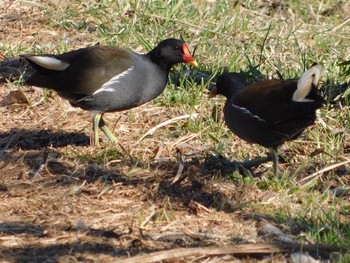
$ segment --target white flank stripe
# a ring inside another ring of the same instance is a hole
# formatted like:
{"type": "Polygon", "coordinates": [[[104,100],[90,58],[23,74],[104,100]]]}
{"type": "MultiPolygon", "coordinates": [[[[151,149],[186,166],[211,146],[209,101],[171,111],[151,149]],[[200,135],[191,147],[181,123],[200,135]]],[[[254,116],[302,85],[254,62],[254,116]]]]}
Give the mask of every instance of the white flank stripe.
{"type": "Polygon", "coordinates": [[[256,119],[259,121],[261,121],[265,122],[265,120],[261,118],[257,115],[253,115],[249,110],[243,107],[238,106],[234,104],[232,104],[233,107],[241,111],[245,114],[247,114],[256,119]]]}
{"type": "Polygon", "coordinates": [[[92,95],[96,95],[97,93],[104,92],[114,92],[115,90],[115,86],[119,83],[120,83],[121,78],[125,77],[127,75],[133,70],[133,66],[132,66],[125,71],[113,77],[108,81],[102,85],[100,89],[96,90],[92,95]]]}
{"type": "Polygon", "coordinates": [[[47,69],[52,70],[61,71],[66,69],[70,64],[64,61],[57,59],[53,57],[45,56],[34,56],[30,57],[27,57],[27,60],[28,59],[42,67],[47,69]]]}

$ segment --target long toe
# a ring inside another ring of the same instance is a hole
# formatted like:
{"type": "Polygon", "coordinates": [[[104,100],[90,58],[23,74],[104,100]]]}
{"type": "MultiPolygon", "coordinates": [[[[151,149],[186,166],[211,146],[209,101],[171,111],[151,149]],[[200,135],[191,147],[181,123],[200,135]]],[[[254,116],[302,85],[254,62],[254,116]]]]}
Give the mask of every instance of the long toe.
{"type": "Polygon", "coordinates": [[[238,164],[241,166],[247,169],[251,169],[252,168],[260,165],[264,163],[272,161],[273,159],[271,155],[269,155],[262,157],[258,157],[254,159],[245,161],[238,164]]]}
{"type": "Polygon", "coordinates": [[[99,127],[111,142],[114,143],[118,142],[117,136],[116,138],[114,135],[108,128],[102,117],[101,118],[99,122],[99,127]]]}

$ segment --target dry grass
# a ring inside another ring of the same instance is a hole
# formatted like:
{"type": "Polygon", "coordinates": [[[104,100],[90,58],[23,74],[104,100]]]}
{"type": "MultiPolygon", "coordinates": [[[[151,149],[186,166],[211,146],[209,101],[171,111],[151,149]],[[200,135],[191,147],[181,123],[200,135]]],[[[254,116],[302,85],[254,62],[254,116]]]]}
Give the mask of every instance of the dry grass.
{"type": "MultiPolygon", "coordinates": [[[[266,154],[265,148],[247,144],[233,136],[223,125],[210,120],[213,104],[222,105],[221,98],[210,103],[203,94],[198,105],[191,107],[180,105],[166,107],[162,101],[166,97],[129,111],[106,115],[105,120],[118,137],[124,149],[106,142],[103,148],[89,147],[89,136],[91,132],[91,117],[89,113],[72,107],[54,93],[45,93],[40,89],[21,87],[30,104],[1,106],[0,133],[0,199],[0,259],[5,262],[112,262],[139,255],[146,263],[151,257],[141,257],[145,253],[165,262],[280,262],[288,260],[290,252],[303,250],[316,257],[329,258],[333,251],[333,262],[347,241],[329,243],[340,246],[324,245],[320,251],[310,228],[316,225],[322,230],[328,227],[327,220],[334,211],[340,229],[349,225],[349,196],[345,188],[350,182],[349,151],[349,107],[339,103],[323,110],[318,121],[300,139],[284,146],[286,162],[280,164],[285,178],[281,180],[271,178],[270,163],[254,169],[253,176],[243,176],[207,158],[208,153],[220,153],[240,160],[266,154]],[[197,119],[180,118],[160,128],[139,142],[140,138],[159,123],[188,114],[198,114],[197,119]],[[180,167],[180,153],[184,159],[184,166],[178,183],[172,182],[180,167]],[[345,194],[339,198],[329,193],[329,189],[341,189],[345,189],[345,194]],[[307,180],[301,179],[321,170],[322,172],[307,180]],[[281,229],[278,235],[271,225],[281,229]],[[341,166],[330,166],[344,162],[341,166]]],[[[59,52],[101,42],[117,42],[118,39],[96,38],[95,30],[75,30],[71,25],[79,21],[91,26],[112,23],[105,16],[94,16],[81,13],[77,16],[60,20],[61,10],[67,3],[71,10],[85,10],[83,5],[74,1],[49,2],[45,1],[6,1],[0,2],[0,40],[6,52],[0,55],[7,58],[30,51],[59,52]]],[[[245,1],[237,16],[256,16],[256,21],[246,21],[247,30],[233,36],[222,32],[224,16],[217,18],[207,29],[202,26],[205,20],[192,22],[146,13],[142,18],[158,26],[171,22],[164,35],[174,33],[169,29],[174,24],[187,28],[190,35],[190,45],[201,43],[197,56],[204,65],[240,67],[232,64],[242,59],[241,51],[259,35],[259,30],[253,31],[254,24],[266,28],[271,9],[267,0],[259,13],[245,1]],[[206,55],[221,38],[237,41],[235,47],[225,45],[213,56],[206,55]]],[[[270,59],[265,59],[262,67],[269,73],[279,62],[295,71],[285,73],[292,76],[301,69],[298,54],[305,46],[287,43],[282,51],[277,38],[270,38],[270,59]]],[[[316,44],[310,37],[314,35],[312,25],[295,20],[292,26],[294,34],[304,30],[306,37],[298,44],[315,45],[323,40],[316,38],[316,44]]],[[[123,6],[113,22],[117,24],[132,18],[130,3],[123,6]]],[[[18,87],[12,83],[0,83],[0,98],[18,87]]],[[[321,22],[329,37],[341,32],[347,24],[330,29],[326,22],[321,22]]],[[[193,1],[197,9],[210,14],[204,1],[193,1]]],[[[129,40],[133,49],[144,52],[144,46],[129,40]]],[[[273,19],[285,19],[288,8],[276,14],[273,19]]],[[[226,26],[237,26],[233,17],[226,21],[226,26]]],[[[323,59],[327,56],[316,48],[315,55],[323,59]]],[[[284,29],[280,27],[277,35],[283,35],[284,29]]],[[[331,58],[336,52],[327,48],[331,58]]],[[[350,232],[340,231],[347,239],[350,232]]],[[[85,1],[88,6],[96,1],[85,1]]],[[[140,22],[134,17],[134,26],[140,22]]],[[[123,46],[130,44],[126,38],[123,46]]]]}
{"type": "MultiPolygon", "coordinates": [[[[116,157],[120,150],[117,146],[106,149],[98,149],[88,146],[89,138],[84,134],[89,134],[91,125],[89,115],[80,110],[72,110],[60,97],[54,96],[52,101],[35,106],[35,110],[30,106],[19,106],[9,107],[3,112],[1,140],[2,155],[1,168],[3,176],[1,185],[3,199],[7,201],[1,207],[2,253],[4,259],[15,259],[22,262],[36,255],[38,261],[45,259],[56,260],[74,250],[74,254],[78,259],[80,253],[88,258],[93,254],[99,260],[134,254],[138,251],[149,251],[172,247],[179,242],[179,246],[213,244],[229,244],[233,237],[245,240],[256,240],[256,228],[253,220],[240,223],[236,221],[240,216],[224,211],[233,211],[244,202],[246,191],[254,191],[257,199],[267,194],[256,189],[242,188],[240,192],[232,183],[213,183],[210,179],[216,176],[217,171],[209,171],[201,167],[202,160],[197,157],[193,159],[193,164],[187,164],[184,174],[188,176],[180,185],[170,185],[177,170],[177,161],[174,157],[176,146],[182,138],[186,139],[186,135],[179,138],[168,138],[145,140],[141,146],[136,144],[137,139],[160,119],[148,117],[163,110],[159,108],[143,106],[134,111],[134,122],[128,123],[128,113],[109,115],[107,121],[111,124],[119,118],[118,133],[120,140],[131,156],[138,157],[139,164],[129,160],[127,155],[117,158],[103,157],[105,151],[116,151],[116,157]],[[209,239],[187,241],[185,233],[208,233],[209,239]],[[159,241],[147,236],[157,234],[161,236],[170,233],[170,240],[159,241]],[[45,158],[45,153],[42,148],[46,149],[48,157],[41,172],[33,178],[45,158]],[[179,237],[171,237],[173,232],[180,232],[179,237]],[[102,156],[96,163],[96,155],[102,156]],[[150,124],[144,120],[154,120],[150,124]],[[54,127],[60,127],[55,132],[54,127]],[[213,241],[211,235],[216,235],[213,241]]],[[[188,151],[195,150],[197,156],[204,158],[205,145],[192,138],[191,144],[186,144],[188,151]]],[[[35,92],[25,92],[31,101],[39,99],[42,95],[35,92]]],[[[174,112],[165,112],[171,116],[178,114],[174,108],[174,112]]],[[[247,203],[253,195],[249,193],[247,203]]]]}

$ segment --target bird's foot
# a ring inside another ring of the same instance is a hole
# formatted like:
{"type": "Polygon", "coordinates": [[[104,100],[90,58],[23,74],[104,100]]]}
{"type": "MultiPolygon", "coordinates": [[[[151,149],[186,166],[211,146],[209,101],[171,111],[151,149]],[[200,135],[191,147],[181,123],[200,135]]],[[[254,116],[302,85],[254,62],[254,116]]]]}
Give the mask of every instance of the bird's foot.
{"type": "Polygon", "coordinates": [[[239,172],[243,172],[245,170],[249,170],[259,165],[273,160],[271,155],[268,155],[264,157],[258,157],[254,159],[250,160],[242,161],[244,162],[232,161],[228,160],[222,157],[213,156],[209,156],[208,162],[210,163],[214,163],[218,164],[218,163],[224,168],[229,169],[235,171],[235,170],[239,170],[239,172]]]}
{"type": "Polygon", "coordinates": [[[258,157],[254,159],[245,161],[239,163],[240,166],[246,169],[250,169],[252,168],[260,165],[267,162],[272,161],[272,156],[270,155],[268,155],[264,157],[258,157]]]}

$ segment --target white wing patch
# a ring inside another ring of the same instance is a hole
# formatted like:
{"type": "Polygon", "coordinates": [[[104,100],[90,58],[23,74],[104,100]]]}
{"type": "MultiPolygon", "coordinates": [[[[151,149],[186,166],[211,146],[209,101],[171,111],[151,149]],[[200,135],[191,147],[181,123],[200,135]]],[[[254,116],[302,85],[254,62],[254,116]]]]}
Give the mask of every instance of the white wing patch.
{"type": "Polygon", "coordinates": [[[322,67],[319,65],[315,65],[306,71],[298,81],[297,85],[297,89],[294,93],[292,99],[293,101],[298,102],[311,102],[315,100],[304,98],[310,93],[313,83],[316,87],[317,86],[321,77],[322,71],[322,67]]]}
{"type": "Polygon", "coordinates": [[[70,64],[64,61],[57,59],[53,57],[47,56],[33,56],[29,57],[25,57],[28,59],[42,67],[51,70],[62,71],[66,69],[70,64]]]}
{"type": "Polygon", "coordinates": [[[238,105],[232,104],[232,106],[240,111],[244,114],[246,114],[255,119],[261,122],[266,122],[265,120],[261,118],[257,115],[252,114],[247,108],[236,106],[238,105]]]}
{"type": "Polygon", "coordinates": [[[132,71],[134,67],[132,66],[125,71],[113,77],[108,81],[101,86],[101,88],[100,88],[93,93],[92,95],[95,95],[101,92],[115,92],[115,86],[119,83],[122,78],[126,76],[132,71]]]}

